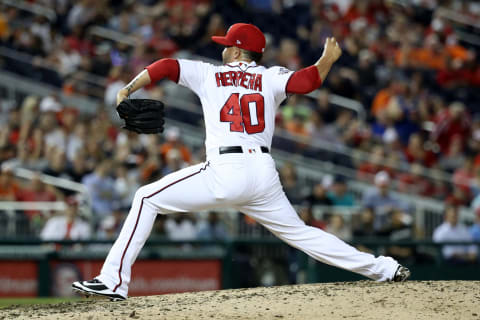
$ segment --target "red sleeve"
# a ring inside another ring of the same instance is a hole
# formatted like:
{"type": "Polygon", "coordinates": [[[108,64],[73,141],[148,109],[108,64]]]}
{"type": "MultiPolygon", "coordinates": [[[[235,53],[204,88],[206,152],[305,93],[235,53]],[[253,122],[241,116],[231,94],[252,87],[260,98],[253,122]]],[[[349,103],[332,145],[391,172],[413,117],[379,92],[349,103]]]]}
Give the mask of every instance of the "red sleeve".
{"type": "Polygon", "coordinates": [[[165,58],[167,59],[162,59],[158,60],[145,68],[148,72],[152,83],[154,83],[158,81],[168,77],[170,80],[178,83],[180,71],[179,62],[175,59],[165,58]]]}
{"type": "Polygon", "coordinates": [[[288,81],[286,87],[286,92],[289,94],[304,94],[309,93],[320,87],[322,83],[322,81],[318,73],[318,70],[316,66],[312,65],[312,66],[294,72],[288,81]]]}

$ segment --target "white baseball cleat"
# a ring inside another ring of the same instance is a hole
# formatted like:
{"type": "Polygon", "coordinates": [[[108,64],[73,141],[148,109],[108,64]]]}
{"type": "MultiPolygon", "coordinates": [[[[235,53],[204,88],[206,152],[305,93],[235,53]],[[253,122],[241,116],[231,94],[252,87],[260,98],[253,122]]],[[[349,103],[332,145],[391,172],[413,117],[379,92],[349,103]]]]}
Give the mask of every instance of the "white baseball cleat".
{"type": "Polygon", "coordinates": [[[112,301],[121,301],[126,300],[126,298],[112,291],[99,280],[98,279],[94,279],[89,281],[77,281],[72,284],[72,289],[77,292],[87,297],[94,295],[103,297],[108,298],[112,301]]]}
{"type": "Polygon", "coordinates": [[[403,282],[407,280],[410,277],[411,273],[409,269],[401,265],[399,265],[392,280],[390,281],[397,282],[403,282]]]}

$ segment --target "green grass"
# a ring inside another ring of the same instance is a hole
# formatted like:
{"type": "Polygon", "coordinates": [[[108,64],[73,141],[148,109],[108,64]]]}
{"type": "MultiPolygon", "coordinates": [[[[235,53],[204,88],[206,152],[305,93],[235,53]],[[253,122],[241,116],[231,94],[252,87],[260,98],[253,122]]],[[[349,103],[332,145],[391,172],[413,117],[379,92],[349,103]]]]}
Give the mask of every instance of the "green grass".
{"type": "Polygon", "coordinates": [[[0,298],[0,309],[6,308],[12,305],[20,305],[43,304],[52,304],[64,302],[72,302],[81,300],[83,298],[77,297],[64,297],[66,298],[56,297],[30,297],[26,298],[0,298]]]}

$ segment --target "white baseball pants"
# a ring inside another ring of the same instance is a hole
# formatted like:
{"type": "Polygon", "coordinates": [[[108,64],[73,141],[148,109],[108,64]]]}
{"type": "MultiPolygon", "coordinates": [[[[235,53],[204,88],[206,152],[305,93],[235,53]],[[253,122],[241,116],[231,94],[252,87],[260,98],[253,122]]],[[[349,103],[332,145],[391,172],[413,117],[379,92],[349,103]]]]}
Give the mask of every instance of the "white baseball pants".
{"type": "Polygon", "coordinates": [[[116,293],[127,296],[131,275],[131,268],[151,231],[156,215],[177,212],[192,212],[223,207],[232,207],[256,220],[285,242],[319,261],[357,273],[378,281],[385,281],[393,278],[398,264],[393,258],[381,256],[377,257],[370,254],[361,252],[336,237],[317,228],[308,226],[301,220],[283,192],[273,158],[267,153],[262,153],[259,146],[242,146],[244,153],[219,154],[218,149],[207,151],[207,162],[189,167],[168,175],[158,181],[142,187],[136,192],[130,212],[118,237],[107,257],[100,274],[97,278],[116,293]]]}

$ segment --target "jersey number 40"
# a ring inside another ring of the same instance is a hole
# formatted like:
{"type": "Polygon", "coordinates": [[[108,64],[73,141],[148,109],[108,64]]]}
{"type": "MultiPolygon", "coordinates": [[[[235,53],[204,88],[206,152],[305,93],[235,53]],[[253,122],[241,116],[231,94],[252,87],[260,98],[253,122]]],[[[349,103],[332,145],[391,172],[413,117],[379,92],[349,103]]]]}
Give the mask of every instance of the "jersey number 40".
{"type": "Polygon", "coordinates": [[[264,99],[262,95],[258,93],[243,95],[239,100],[239,93],[232,93],[220,110],[220,120],[223,122],[230,122],[230,131],[237,132],[244,132],[244,130],[249,134],[253,134],[263,132],[265,128],[264,109],[264,99]]]}

